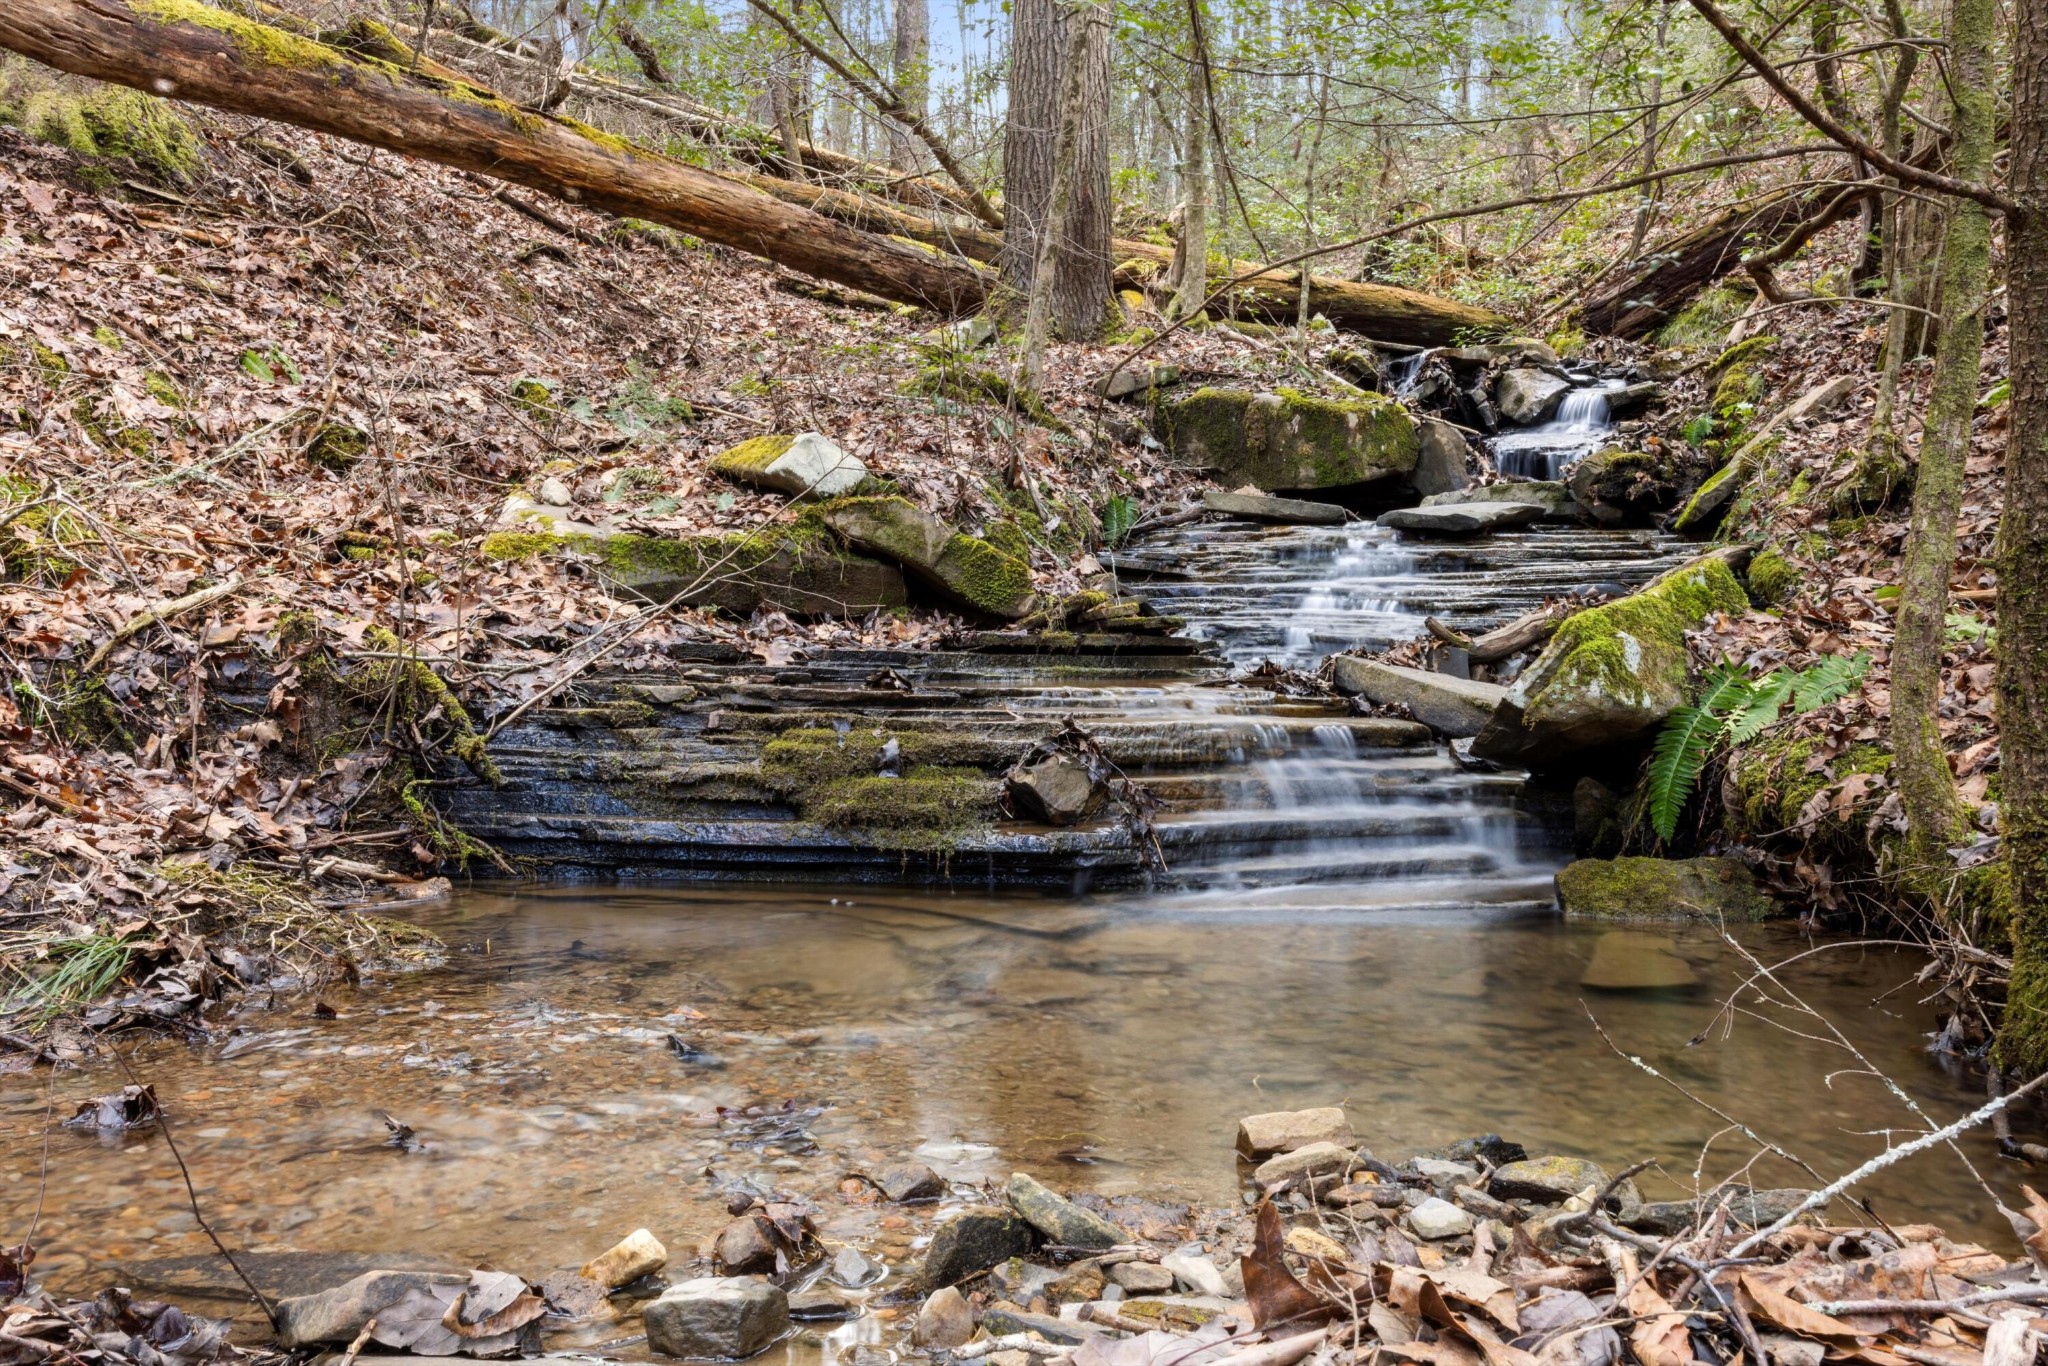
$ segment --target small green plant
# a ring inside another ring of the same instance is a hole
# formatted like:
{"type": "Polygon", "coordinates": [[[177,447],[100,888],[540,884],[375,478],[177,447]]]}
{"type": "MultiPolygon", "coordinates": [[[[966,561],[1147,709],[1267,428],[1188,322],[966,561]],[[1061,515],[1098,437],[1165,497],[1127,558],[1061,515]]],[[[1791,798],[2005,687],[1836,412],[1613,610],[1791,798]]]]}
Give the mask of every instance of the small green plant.
{"type": "Polygon", "coordinates": [[[1103,544],[1113,550],[1122,545],[1136,525],[1139,517],[1139,504],[1130,495],[1118,494],[1110,497],[1103,506],[1100,516],[1103,544]]]}
{"type": "Polygon", "coordinates": [[[1719,426],[1715,417],[1709,414],[1700,414],[1683,425],[1680,431],[1681,436],[1692,445],[1701,446],[1716,434],[1719,426]]]}
{"type": "Polygon", "coordinates": [[[1715,666],[1702,681],[1697,702],[1677,709],[1667,718],[1655,742],[1650,766],[1647,809],[1651,824],[1660,840],[1669,841],[1706,765],[1717,749],[1745,744],[1780,719],[1784,706],[1790,701],[1795,717],[1828,705],[1851,692],[1861,683],[1871,663],[1868,653],[1830,657],[1805,670],[1776,669],[1754,680],[1738,666],[1725,663],[1715,666]]]}
{"type": "Polygon", "coordinates": [[[17,981],[0,1000],[0,1019],[29,1014],[42,1025],[78,1004],[98,999],[112,988],[127,970],[131,960],[131,948],[121,937],[93,933],[77,938],[57,941],[43,949],[44,968],[38,971],[25,967],[16,968],[17,981]]]}
{"type": "Polygon", "coordinates": [[[302,377],[296,364],[286,352],[278,348],[246,349],[240,357],[240,367],[245,373],[263,383],[276,383],[280,374],[284,376],[286,382],[295,385],[302,383],[302,377]]]}

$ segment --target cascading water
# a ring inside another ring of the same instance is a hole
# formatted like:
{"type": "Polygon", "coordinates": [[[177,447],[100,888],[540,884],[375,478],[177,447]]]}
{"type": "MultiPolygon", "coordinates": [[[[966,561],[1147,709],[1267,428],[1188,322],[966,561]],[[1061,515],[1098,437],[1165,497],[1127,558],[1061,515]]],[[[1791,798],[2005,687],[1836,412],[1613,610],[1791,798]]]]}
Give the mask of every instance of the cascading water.
{"type": "Polygon", "coordinates": [[[1599,448],[1614,429],[1608,396],[1626,387],[1625,382],[1614,380],[1566,392],[1555,415],[1549,421],[1528,428],[1503,432],[1490,443],[1498,471],[1504,476],[1541,480],[1558,480],[1582,457],[1599,448]]]}

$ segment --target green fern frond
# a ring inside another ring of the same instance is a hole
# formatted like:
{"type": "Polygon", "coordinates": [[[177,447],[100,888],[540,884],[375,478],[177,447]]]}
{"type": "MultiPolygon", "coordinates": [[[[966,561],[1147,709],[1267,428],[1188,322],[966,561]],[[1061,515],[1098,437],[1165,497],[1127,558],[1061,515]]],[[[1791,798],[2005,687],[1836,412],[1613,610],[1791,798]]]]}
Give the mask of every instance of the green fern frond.
{"type": "Polygon", "coordinates": [[[1796,675],[1793,696],[1794,710],[1802,714],[1830,704],[1853,691],[1860,685],[1870,666],[1870,657],[1866,651],[1852,657],[1830,656],[1796,675]]]}
{"type": "Polygon", "coordinates": [[[1138,521],[1139,510],[1137,501],[1128,495],[1118,494],[1109,498],[1101,510],[1102,539],[1105,545],[1113,549],[1119,547],[1128,536],[1138,521]]]}
{"type": "Polygon", "coordinates": [[[1732,713],[1726,739],[1731,748],[1746,744],[1778,719],[1783,706],[1794,692],[1796,677],[1791,671],[1779,668],[1753,684],[1747,701],[1732,713]]]}
{"type": "Polygon", "coordinates": [[[1751,684],[1735,666],[1723,664],[1711,671],[1703,681],[1699,702],[1678,709],[1667,719],[1655,742],[1649,774],[1648,807],[1652,826],[1661,840],[1670,840],[1707,760],[1723,736],[1729,712],[1745,706],[1751,698],[1751,684]]]}

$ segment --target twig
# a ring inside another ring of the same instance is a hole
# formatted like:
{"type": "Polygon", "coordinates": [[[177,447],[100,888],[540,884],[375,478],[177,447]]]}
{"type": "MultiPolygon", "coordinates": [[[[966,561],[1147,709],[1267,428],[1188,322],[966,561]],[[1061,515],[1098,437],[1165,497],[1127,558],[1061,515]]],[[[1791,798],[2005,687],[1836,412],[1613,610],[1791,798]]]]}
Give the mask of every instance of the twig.
{"type": "MultiPolygon", "coordinates": [[[[280,1328],[280,1319],[276,1308],[259,1290],[203,1215],[191,1175],[172,1134],[167,1115],[159,1103],[157,1125],[180,1171],[188,1196],[188,1202],[195,1221],[234,1271],[263,1313],[275,1332],[280,1328]]],[[[139,1087],[144,1085],[123,1053],[114,1048],[113,1055],[133,1084],[139,1087]]]]}
{"type": "Polygon", "coordinates": [[[339,1366],[353,1366],[359,1355],[374,1333],[378,1323],[377,1318],[373,1315],[366,1321],[364,1326],[348,1347],[340,1361],[339,1366]]]}
{"type": "Polygon", "coordinates": [[[88,674],[95,673],[112,652],[122,644],[155,624],[160,624],[177,615],[210,604],[239,590],[245,582],[244,576],[236,575],[223,582],[146,609],[128,620],[87,659],[83,671],[88,674]]]}
{"type": "Polygon", "coordinates": [[[1034,1355],[1048,1357],[1062,1355],[1072,1351],[1072,1344],[1051,1343],[1023,1331],[994,1337],[961,1346],[950,1353],[955,1360],[976,1360],[1002,1351],[1019,1350],[1034,1355]]]}
{"type": "Polygon", "coordinates": [[[1947,1300],[1890,1300],[1882,1299],[1809,1302],[1805,1307],[1831,1315],[1902,1313],[1931,1314],[1947,1313],[1980,1305],[2005,1302],[2048,1303],[2048,1285],[2026,1284],[1979,1292],[1947,1300]]]}

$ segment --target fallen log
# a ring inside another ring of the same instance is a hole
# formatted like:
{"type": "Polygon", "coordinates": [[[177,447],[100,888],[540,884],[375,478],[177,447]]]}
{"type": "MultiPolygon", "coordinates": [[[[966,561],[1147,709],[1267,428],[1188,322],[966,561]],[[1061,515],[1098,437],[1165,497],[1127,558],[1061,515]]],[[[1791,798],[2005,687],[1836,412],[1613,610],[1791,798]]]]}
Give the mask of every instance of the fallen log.
{"type": "Polygon", "coordinates": [[[526,186],[577,204],[654,221],[837,283],[948,313],[972,311],[984,302],[993,277],[976,266],[869,233],[671,158],[649,153],[572,120],[531,114],[478,87],[339,52],[311,39],[189,0],[9,0],[0,7],[0,46],[70,73],[303,127],[526,186]]]}

